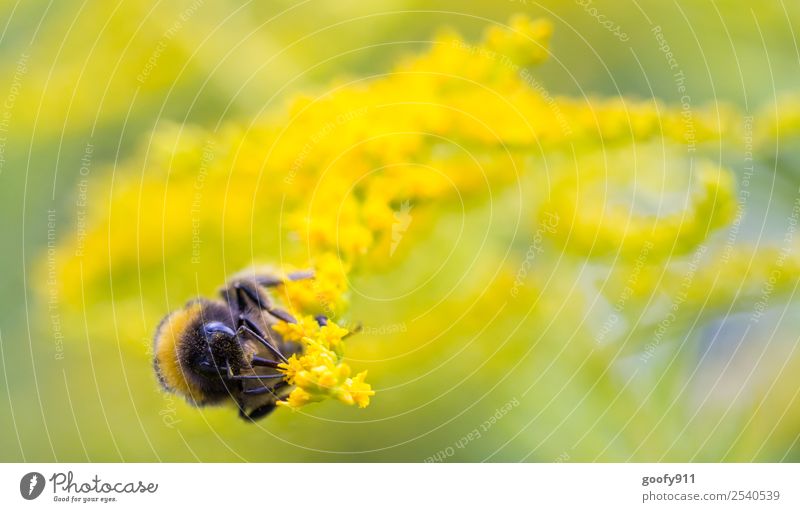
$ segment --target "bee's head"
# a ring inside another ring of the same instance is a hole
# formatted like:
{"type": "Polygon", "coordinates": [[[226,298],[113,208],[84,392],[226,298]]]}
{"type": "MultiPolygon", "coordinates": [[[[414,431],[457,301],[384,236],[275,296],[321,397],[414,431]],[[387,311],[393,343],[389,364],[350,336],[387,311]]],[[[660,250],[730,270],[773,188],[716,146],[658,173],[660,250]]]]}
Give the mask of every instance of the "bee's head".
{"type": "Polygon", "coordinates": [[[212,376],[218,373],[224,373],[229,366],[233,370],[239,370],[244,364],[243,359],[244,355],[242,347],[232,326],[222,321],[205,319],[197,328],[197,333],[189,333],[188,337],[199,342],[190,344],[192,353],[187,355],[191,367],[208,376],[212,376]]]}
{"type": "Polygon", "coordinates": [[[169,314],[157,328],[154,340],[154,366],[162,386],[169,391],[179,393],[195,403],[207,403],[221,401],[230,395],[224,378],[228,367],[238,371],[245,363],[243,350],[237,339],[229,308],[222,302],[203,300],[197,300],[189,303],[182,309],[169,314]]]}

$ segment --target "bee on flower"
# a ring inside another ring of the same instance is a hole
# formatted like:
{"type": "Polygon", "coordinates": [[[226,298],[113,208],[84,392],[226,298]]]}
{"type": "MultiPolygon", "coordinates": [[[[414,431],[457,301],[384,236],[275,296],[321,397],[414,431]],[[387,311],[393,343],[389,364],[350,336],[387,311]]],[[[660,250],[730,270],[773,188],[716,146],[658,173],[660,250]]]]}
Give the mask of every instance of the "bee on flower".
{"type": "Polygon", "coordinates": [[[157,328],[154,340],[154,369],[163,389],[183,396],[192,404],[199,406],[235,403],[243,420],[256,420],[268,415],[279,405],[295,409],[308,403],[334,398],[346,404],[366,408],[374,392],[365,381],[366,371],[351,377],[350,367],[343,361],[344,339],[351,333],[322,315],[310,316],[304,306],[294,309],[305,313],[298,319],[278,304],[276,291],[284,289],[284,296],[295,297],[294,305],[303,306],[305,287],[293,287],[293,283],[321,281],[319,288],[328,292],[340,289],[327,279],[323,269],[322,279],[311,272],[294,272],[281,276],[269,273],[258,274],[245,272],[234,277],[220,292],[221,300],[194,299],[183,308],[168,315],[157,328]]]}

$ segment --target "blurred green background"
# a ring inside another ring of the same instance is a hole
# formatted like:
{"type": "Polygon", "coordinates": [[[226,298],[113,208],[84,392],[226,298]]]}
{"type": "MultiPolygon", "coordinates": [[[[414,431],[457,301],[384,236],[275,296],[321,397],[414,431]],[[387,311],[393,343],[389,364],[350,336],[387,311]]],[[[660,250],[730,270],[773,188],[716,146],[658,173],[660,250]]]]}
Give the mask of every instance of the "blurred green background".
{"type": "MultiPolygon", "coordinates": [[[[200,292],[211,294],[224,276],[211,273],[198,283],[190,272],[113,281],[99,294],[81,297],[80,322],[68,321],[59,299],[49,308],[46,283],[48,247],[75,236],[82,166],[96,203],[106,201],[104,186],[121,163],[148,145],[148,133],[171,121],[212,128],[227,120],[249,121],[259,113],[279,109],[294,93],[322,91],[334,79],[385,72],[399,57],[422,49],[440,27],[449,26],[474,39],[491,22],[504,22],[516,11],[553,21],[552,58],[535,72],[552,94],[651,97],[678,104],[674,81],[649,28],[660,24],[690,83],[693,103],[725,101],[750,114],[798,88],[800,7],[796,2],[597,1],[590,3],[631,38],[623,43],[578,3],[559,1],[378,1],[162,2],[93,0],[84,2],[3,1],[0,9],[1,119],[5,119],[0,186],[2,221],[0,332],[0,461],[422,461],[432,457],[447,461],[799,460],[800,411],[794,352],[800,320],[791,294],[747,333],[742,350],[737,344],[742,328],[735,315],[688,326],[676,339],[693,338],[675,365],[653,365],[630,381],[630,363],[624,357],[608,367],[608,355],[572,349],[570,329],[551,330],[544,341],[532,343],[546,323],[528,315],[530,304],[502,299],[511,282],[495,279],[496,265],[509,245],[519,249],[511,274],[524,256],[528,238],[513,239],[502,218],[518,215],[513,202],[494,201],[492,213],[476,206],[465,217],[468,228],[444,271],[427,282],[438,256],[451,250],[448,234],[461,228],[461,214],[440,215],[430,233],[403,261],[377,275],[354,278],[353,317],[389,331],[362,334],[350,341],[354,367],[366,367],[378,393],[366,411],[325,403],[297,412],[280,411],[257,425],[241,423],[230,409],[195,410],[158,390],[147,354],[151,332],[164,308],[166,287],[172,306],[200,292]],[[388,302],[367,297],[398,297],[414,287],[408,283],[427,283],[412,294],[388,302]],[[94,328],[112,317],[115,336],[94,328]],[[460,314],[477,299],[480,313],[460,314]],[[482,246],[487,230],[497,243],[482,246]]],[[[749,206],[761,213],[749,219],[740,237],[756,240],[771,229],[778,239],[797,192],[796,155],[774,148],[762,155],[749,206]]],[[[226,252],[228,272],[251,258],[226,252]]],[[[549,305],[555,317],[572,307],[567,301],[549,305]]],[[[574,277],[565,273],[559,286],[571,289],[574,277]]],[[[277,258],[265,247],[263,259],[277,258]]]]}

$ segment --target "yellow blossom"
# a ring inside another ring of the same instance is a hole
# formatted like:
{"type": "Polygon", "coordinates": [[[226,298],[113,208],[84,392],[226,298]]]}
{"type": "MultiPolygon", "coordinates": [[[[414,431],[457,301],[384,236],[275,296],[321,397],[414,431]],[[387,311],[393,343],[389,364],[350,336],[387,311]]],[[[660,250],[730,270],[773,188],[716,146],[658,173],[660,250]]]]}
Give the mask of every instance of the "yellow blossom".
{"type": "MultiPolygon", "coordinates": [[[[288,327],[293,324],[282,322],[275,327],[281,333],[288,333],[295,338],[300,331],[306,333],[298,339],[304,349],[301,354],[291,356],[288,361],[278,367],[284,374],[285,381],[296,387],[286,400],[280,401],[280,405],[296,408],[310,402],[316,402],[328,397],[336,399],[348,405],[357,405],[362,408],[369,404],[369,398],[375,394],[370,385],[365,382],[366,372],[361,372],[352,379],[350,367],[342,361],[341,351],[342,339],[349,331],[331,322],[320,328],[303,330],[303,327],[288,327]]],[[[309,325],[308,319],[304,319],[296,326],[309,325]]]]}
{"type": "Polygon", "coordinates": [[[312,401],[312,398],[310,394],[301,388],[294,388],[288,397],[285,401],[278,402],[279,405],[287,405],[293,408],[298,408],[312,401]]]}
{"type": "Polygon", "coordinates": [[[374,391],[371,390],[371,386],[364,381],[368,371],[363,371],[351,379],[347,379],[343,387],[344,391],[342,400],[346,403],[354,403],[361,408],[365,408],[369,405],[370,397],[374,395],[374,391]]]}
{"type": "Polygon", "coordinates": [[[309,316],[303,316],[299,318],[297,323],[279,322],[273,326],[274,330],[283,337],[284,340],[294,342],[300,342],[303,337],[314,337],[319,330],[319,325],[313,317],[309,316]]]}
{"type": "Polygon", "coordinates": [[[291,308],[305,313],[322,314],[326,316],[334,316],[343,310],[346,306],[347,279],[346,274],[349,268],[347,264],[339,259],[334,253],[326,252],[319,254],[315,260],[314,268],[315,278],[310,280],[285,281],[280,287],[279,292],[282,297],[291,308]]]}

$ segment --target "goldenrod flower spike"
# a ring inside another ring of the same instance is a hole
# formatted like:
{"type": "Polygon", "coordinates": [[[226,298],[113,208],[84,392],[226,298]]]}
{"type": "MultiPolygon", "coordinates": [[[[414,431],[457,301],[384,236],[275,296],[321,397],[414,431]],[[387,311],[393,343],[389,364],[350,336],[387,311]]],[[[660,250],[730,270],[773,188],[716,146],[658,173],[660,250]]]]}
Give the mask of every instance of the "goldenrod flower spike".
{"type": "Polygon", "coordinates": [[[279,370],[285,375],[285,380],[296,387],[286,400],[277,402],[281,405],[296,409],[308,403],[320,401],[326,398],[334,398],[348,405],[356,405],[362,408],[366,407],[374,393],[370,385],[365,382],[366,371],[360,373],[351,379],[349,366],[342,361],[343,338],[349,334],[348,330],[330,322],[321,328],[312,317],[308,316],[299,320],[297,324],[279,323],[274,329],[288,339],[298,342],[304,347],[301,356],[293,355],[287,362],[280,365],[279,370]]]}
{"type": "MultiPolygon", "coordinates": [[[[761,294],[765,281],[772,288],[770,301],[791,297],[800,276],[797,247],[750,250],[732,230],[732,243],[718,255],[712,234],[737,220],[749,176],[737,195],[734,173],[718,165],[719,149],[752,139],[754,160],[766,158],[800,132],[800,96],[793,94],[752,117],[718,103],[686,109],[654,99],[639,100],[614,96],[564,97],[551,95],[535,65],[547,57],[551,23],[518,16],[506,26],[492,25],[477,43],[450,32],[440,34],[427,49],[386,68],[383,75],[333,87],[323,97],[297,96],[287,110],[274,111],[244,126],[233,124],[215,132],[184,126],[161,126],[144,152],[118,166],[107,182],[91,179],[91,187],[112,200],[94,202],[79,217],[78,235],[59,243],[57,251],[59,295],[65,320],[83,326],[83,296],[106,297],[109,277],[114,277],[114,295],[131,297],[164,285],[164,274],[180,276],[189,269],[211,286],[210,276],[226,267],[211,247],[255,248],[247,253],[273,259],[278,236],[294,238],[293,249],[312,256],[317,279],[281,284],[276,293],[300,323],[275,327],[281,335],[304,348],[280,369],[295,389],[281,405],[296,408],[328,397],[363,408],[374,394],[363,371],[353,376],[343,360],[345,330],[335,324],[322,328],[312,319],[316,314],[338,319],[346,307],[347,276],[351,273],[393,264],[437,223],[424,218],[456,213],[460,205],[484,204],[522,183],[520,202],[531,211],[529,228],[543,229],[542,243],[559,243],[564,249],[549,252],[577,265],[587,258],[606,257],[620,267],[604,285],[613,301],[627,296],[627,312],[655,293],[675,294],[698,247],[710,243],[687,299],[705,311],[761,294]],[[254,238],[254,223],[279,224],[287,230],[254,238]],[[398,231],[397,213],[412,211],[414,222],[398,231]],[[136,236],[130,236],[131,212],[136,212],[136,236]],[[392,248],[399,231],[403,231],[399,254],[392,248]]],[[[547,256],[530,265],[530,282],[550,276],[547,256]]],[[[540,312],[561,303],[557,293],[536,304],[540,312]]],[[[97,321],[97,334],[114,336],[114,324],[97,321]]],[[[193,291],[195,282],[187,283],[182,291],[193,291]]]]}
{"type": "Polygon", "coordinates": [[[735,215],[735,186],[732,172],[704,160],[690,161],[674,148],[641,145],[634,148],[593,152],[579,157],[575,168],[569,167],[556,173],[550,199],[541,207],[540,220],[552,217],[559,218],[559,228],[548,233],[562,242],[565,249],[584,256],[608,256],[634,260],[646,245],[652,246],[648,253],[649,259],[669,257],[689,252],[708,237],[713,231],[728,224],[735,215]],[[664,202],[665,192],[687,197],[685,201],[664,202]],[[638,199],[631,200],[624,194],[635,195],[638,199]],[[636,171],[643,168],[648,172],[636,171]]]}

